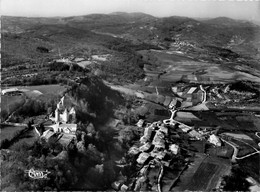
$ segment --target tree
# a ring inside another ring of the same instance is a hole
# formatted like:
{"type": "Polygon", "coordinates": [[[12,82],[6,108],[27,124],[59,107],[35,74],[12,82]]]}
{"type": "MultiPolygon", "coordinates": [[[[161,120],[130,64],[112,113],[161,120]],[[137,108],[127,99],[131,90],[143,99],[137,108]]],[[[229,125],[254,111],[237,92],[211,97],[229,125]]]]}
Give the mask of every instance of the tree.
{"type": "Polygon", "coordinates": [[[231,171],[231,175],[228,176],[224,176],[223,180],[224,186],[224,191],[249,191],[250,183],[246,180],[247,176],[247,174],[242,171],[237,165],[236,167],[232,167],[231,171]]]}
{"type": "Polygon", "coordinates": [[[118,140],[124,144],[126,148],[128,148],[133,145],[135,141],[136,141],[140,138],[141,132],[138,127],[134,126],[127,126],[121,125],[119,129],[120,129],[119,134],[118,140]]]}

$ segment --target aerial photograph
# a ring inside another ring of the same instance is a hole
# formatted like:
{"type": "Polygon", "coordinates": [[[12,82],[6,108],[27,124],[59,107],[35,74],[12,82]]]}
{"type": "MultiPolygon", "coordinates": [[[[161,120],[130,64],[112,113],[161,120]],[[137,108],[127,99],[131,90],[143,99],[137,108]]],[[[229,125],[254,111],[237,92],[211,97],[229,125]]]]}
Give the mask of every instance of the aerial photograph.
{"type": "Polygon", "coordinates": [[[181,191],[260,191],[260,1],[228,0],[45,0],[0,0],[1,24],[1,98],[0,155],[0,191],[153,191],[158,192],[181,191]]]}

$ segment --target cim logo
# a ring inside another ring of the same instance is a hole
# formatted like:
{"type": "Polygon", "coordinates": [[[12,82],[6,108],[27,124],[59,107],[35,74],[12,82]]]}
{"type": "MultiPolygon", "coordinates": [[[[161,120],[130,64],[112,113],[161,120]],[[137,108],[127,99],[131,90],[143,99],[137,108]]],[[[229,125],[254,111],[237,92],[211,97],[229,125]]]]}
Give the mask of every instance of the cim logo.
{"type": "Polygon", "coordinates": [[[32,168],[29,170],[24,171],[29,174],[28,175],[28,176],[33,179],[48,179],[47,176],[50,172],[48,170],[44,171],[35,170],[32,168]]]}

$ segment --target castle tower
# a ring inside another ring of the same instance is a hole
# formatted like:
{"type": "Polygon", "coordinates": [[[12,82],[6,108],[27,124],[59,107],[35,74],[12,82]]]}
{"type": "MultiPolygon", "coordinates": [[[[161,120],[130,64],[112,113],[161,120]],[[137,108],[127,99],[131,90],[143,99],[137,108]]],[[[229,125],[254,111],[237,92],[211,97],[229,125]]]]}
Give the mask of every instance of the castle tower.
{"type": "Polygon", "coordinates": [[[64,106],[64,96],[63,96],[60,101],[60,102],[63,108],[64,106]]]}
{"type": "Polygon", "coordinates": [[[60,120],[60,116],[58,108],[56,108],[55,113],[55,121],[57,124],[60,120]]]}
{"type": "Polygon", "coordinates": [[[62,107],[62,105],[61,100],[57,105],[57,109],[61,109],[62,107]]]}
{"type": "Polygon", "coordinates": [[[76,112],[74,107],[73,106],[69,112],[69,117],[71,121],[74,121],[76,117],[76,112]]]}
{"type": "Polygon", "coordinates": [[[67,123],[69,118],[69,114],[67,108],[65,108],[63,115],[62,113],[62,118],[65,123],[67,123]]]}

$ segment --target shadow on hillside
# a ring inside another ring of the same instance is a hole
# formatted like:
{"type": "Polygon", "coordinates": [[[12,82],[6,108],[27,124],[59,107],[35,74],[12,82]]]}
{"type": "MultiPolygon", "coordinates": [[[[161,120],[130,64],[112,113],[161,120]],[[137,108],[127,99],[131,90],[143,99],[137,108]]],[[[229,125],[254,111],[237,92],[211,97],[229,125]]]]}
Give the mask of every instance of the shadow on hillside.
{"type": "Polygon", "coordinates": [[[109,119],[109,118],[113,117],[114,111],[117,108],[121,105],[125,105],[125,101],[121,94],[105,85],[102,80],[96,77],[92,77],[83,79],[79,86],[73,87],[69,94],[75,101],[77,105],[77,119],[84,123],[91,122],[95,125],[104,125],[109,119]]]}

